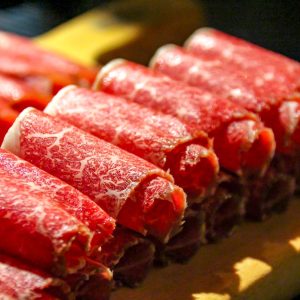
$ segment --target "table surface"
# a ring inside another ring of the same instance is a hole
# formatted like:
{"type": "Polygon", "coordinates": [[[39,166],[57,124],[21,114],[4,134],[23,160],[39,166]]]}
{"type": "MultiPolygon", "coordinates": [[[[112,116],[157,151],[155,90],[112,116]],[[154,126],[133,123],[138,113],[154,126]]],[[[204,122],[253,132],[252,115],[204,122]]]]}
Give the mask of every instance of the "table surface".
{"type": "Polygon", "coordinates": [[[151,300],[155,299],[164,300],[226,300],[230,299],[265,300],[277,300],[291,299],[300,292],[300,200],[294,200],[286,213],[274,216],[263,223],[245,223],[237,229],[232,237],[216,244],[203,247],[187,265],[171,265],[163,269],[153,269],[142,286],[136,289],[123,288],[113,293],[112,300],[151,300]]]}

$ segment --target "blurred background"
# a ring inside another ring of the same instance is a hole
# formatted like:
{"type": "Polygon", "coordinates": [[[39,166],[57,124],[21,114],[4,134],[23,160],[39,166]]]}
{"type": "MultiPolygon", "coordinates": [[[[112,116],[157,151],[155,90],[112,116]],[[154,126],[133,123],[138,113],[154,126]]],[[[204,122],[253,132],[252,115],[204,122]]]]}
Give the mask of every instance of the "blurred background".
{"type": "MultiPolygon", "coordinates": [[[[143,27],[147,26],[147,30],[142,32],[139,36],[116,47],[116,43],[106,51],[101,50],[98,58],[99,62],[103,63],[115,56],[121,56],[132,59],[130,52],[139,61],[145,63],[158,46],[171,42],[182,43],[195,28],[202,26],[211,26],[284,54],[300,61],[300,1],[278,0],[235,0],[208,0],[154,1],[149,0],[127,1],[84,0],[70,1],[50,0],[36,1],[0,0],[0,29],[32,37],[37,37],[62,23],[95,7],[105,11],[109,10],[113,17],[114,22],[129,24],[133,23],[143,27]],[[151,26],[151,33],[148,32],[151,26]],[[137,52],[146,52],[142,54],[137,52]]],[[[98,26],[108,26],[100,22],[98,26]]]]}

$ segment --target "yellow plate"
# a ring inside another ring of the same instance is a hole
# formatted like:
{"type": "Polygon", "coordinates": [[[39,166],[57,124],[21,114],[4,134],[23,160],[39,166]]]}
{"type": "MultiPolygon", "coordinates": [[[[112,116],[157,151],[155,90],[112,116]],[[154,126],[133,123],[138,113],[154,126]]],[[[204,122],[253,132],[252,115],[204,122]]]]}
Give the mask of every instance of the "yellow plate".
{"type": "Polygon", "coordinates": [[[153,0],[149,1],[145,0],[124,0],[122,1],[115,1],[111,4],[101,8],[90,11],[70,21],[59,26],[45,34],[37,38],[35,41],[43,47],[65,55],[74,60],[87,65],[92,65],[99,62],[104,63],[116,57],[121,57],[134,60],[146,64],[149,60],[157,48],[166,43],[175,43],[182,44],[187,37],[197,28],[204,24],[202,7],[191,0],[153,0]]]}

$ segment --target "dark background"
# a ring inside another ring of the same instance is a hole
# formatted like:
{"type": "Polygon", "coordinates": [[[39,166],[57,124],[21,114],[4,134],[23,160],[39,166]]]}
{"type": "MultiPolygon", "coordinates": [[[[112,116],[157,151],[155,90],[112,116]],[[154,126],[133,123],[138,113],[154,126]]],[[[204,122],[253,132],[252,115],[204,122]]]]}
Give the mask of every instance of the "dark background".
{"type": "MultiPolygon", "coordinates": [[[[194,0],[203,7],[206,17],[206,26],[214,27],[256,43],[265,47],[284,54],[295,59],[300,60],[300,0],[296,1],[280,0],[235,0],[194,0]]],[[[40,34],[65,21],[85,11],[98,5],[103,5],[114,1],[96,0],[52,0],[36,1],[0,0],[0,29],[9,31],[32,37],[40,34]]]]}

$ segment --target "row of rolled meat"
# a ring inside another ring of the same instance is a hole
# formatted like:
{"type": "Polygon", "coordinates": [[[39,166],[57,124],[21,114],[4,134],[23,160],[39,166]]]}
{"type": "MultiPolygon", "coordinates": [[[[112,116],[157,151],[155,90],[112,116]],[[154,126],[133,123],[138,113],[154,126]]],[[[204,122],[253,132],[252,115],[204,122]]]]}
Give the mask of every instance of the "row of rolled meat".
{"type": "Polygon", "coordinates": [[[11,299],[108,299],[112,289],[122,285],[135,286],[142,282],[152,265],[165,265],[170,262],[186,262],[204,244],[229,236],[243,219],[262,220],[274,213],[284,211],[299,185],[300,173],[299,153],[300,135],[299,81],[300,63],[213,29],[197,30],[183,46],[165,45],[157,51],[148,67],[118,58],[99,69],[83,67],[39,48],[27,39],[4,32],[0,33],[0,134],[3,141],[0,153],[0,294],[11,299]]]}

